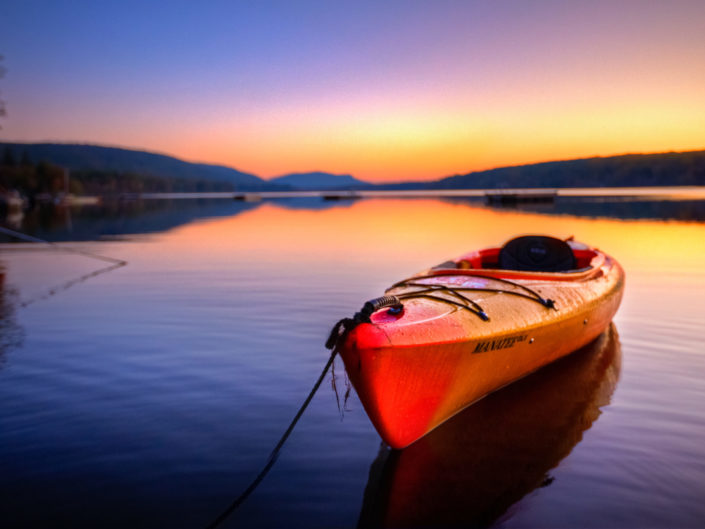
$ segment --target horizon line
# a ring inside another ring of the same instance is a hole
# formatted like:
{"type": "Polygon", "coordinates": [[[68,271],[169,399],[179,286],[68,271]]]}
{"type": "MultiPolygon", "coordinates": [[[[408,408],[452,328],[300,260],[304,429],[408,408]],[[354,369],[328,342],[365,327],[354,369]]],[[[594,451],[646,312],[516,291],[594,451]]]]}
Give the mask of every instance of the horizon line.
{"type": "Polygon", "coordinates": [[[450,174],[426,179],[410,180],[396,180],[377,182],[362,179],[349,172],[332,172],[318,169],[306,171],[296,170],[276,175],[265,177],[254,172],[240,169],[226,164],[195,160],[189,160],[170,153],[156,150],[148,150],[143,147],[135,147],[113,144],[102,144],[85,141],[60,141],[55,140],[25,141],[16,141],[0,139],[0,143],[22,144],[29,145],[45,144],[62,145],[73,145],[108,148],[138,152],[173,158],[182,162],[198,165],[207,165],[215,167],[221,167],[257,177],[264,181],[268,182],[274,179],[296,174],[322,173],[339,176],[350,176],[366,184],[383,185],[395,185],[411,183],[430,183],[457,176],[461,176],[498,170],[545,164],[605,158],[614,158],[628,156],[640,156],[666,154],[680,154],[705,152],[705,147],[698,149],[655,151],[643,152],[623,152],[607,154],[597,154],[572,158],[542,160],[524,163],[497,166],[450,174]]]}

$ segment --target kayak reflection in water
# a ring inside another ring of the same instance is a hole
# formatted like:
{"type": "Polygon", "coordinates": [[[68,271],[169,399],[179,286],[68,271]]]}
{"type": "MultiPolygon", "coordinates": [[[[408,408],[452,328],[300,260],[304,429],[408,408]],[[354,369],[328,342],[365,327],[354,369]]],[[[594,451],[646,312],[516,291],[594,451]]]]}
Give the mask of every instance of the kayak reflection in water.
{"type": "Polygon", "coordinates": [[[403,450],[393,450],[383,443],[376,459],[372,464],[357,527],[487,527],[528,493],[551,482],[548,472],[570,453],[600,414],[600,408],[608,404],[618,381],[621,362],[621,350],[615,326],[611,324],[596,340],[576,352],[489,396],[465,410],[403,450]]]}

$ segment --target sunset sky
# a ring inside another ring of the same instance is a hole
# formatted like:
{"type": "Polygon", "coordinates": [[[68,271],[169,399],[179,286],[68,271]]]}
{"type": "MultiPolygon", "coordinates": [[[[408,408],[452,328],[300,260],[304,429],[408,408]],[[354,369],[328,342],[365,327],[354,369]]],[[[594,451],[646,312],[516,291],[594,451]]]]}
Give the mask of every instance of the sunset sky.
{"type": "Polygon", "coordinates": [[[97,143],[160,152],[191,161],[223,164],[267,178],[289,172],[319,170],[352,174],[370,182],[429,179],[499,166],[587,156],[705,148],[705,1],[563,1],[233,2],[53,1],[11,0],[0,7],[0,51],[7,72],[0,85],[8,116],[0,122],[0,140],[97,143]]]}

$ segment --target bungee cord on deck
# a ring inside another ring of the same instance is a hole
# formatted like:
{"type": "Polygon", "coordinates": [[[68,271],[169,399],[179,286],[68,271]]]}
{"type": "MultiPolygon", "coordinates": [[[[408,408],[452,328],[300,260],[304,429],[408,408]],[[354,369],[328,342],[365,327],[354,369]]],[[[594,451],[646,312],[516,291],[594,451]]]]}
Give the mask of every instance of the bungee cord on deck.
{"type": "Polygon", "coordinates": [[[405,279],[394,284],[386,290],[386,295],[369,301],[351,318],[343,318],[335,324],[326,343],[327,349],[332,349],[344,340],[346,335],[361,323],[371,323],[371,315],[382,308],[389,307],[392,314],[399,314],[403,308],[403,300],[419,298],[429,299],[436,302],[449,304],[468,311],[484,321],[489,321],[490,317],[482,307],[476,302],[460,292],[490,292],[517,296],[538,303],[547,308],[557,310],[554,300],[542,297],[538,292],[526,286],[511,280],[476,274],[463,273],[464,277],[480,278],[512,286],[525,292],[500,288],[453,286],[429,283],[421,283],[420,280],[438,277],[437,274],[420,275],[405,279]],[[414,286],[416,290],[393,294],[389,293],[395,289],[414,286]],[[454,298],[445,297],[437,294],[447,294],[454,298]]]}
{"type": "MultiPolygon", "coordinates": [[[[544,298],[536,291],[522,284],[507,279],[479,274],[475,274],[464,272],[462,277],[468,277],[477,278],[494,281],[512,286],[525,291],[529,295],[510,290],[495,288],[452,286],[437,284],[417,283],[418,280],[438,277],[438,274],[431,274],[415,276],[403,280],[396,283],[387,289],[387,293],[393,289],[406,286],[432,287],[445,290],[452,291],[454,295],[458,296],[458,291],[469,291],[492,292],[514,295],[526,298],[535,301],[548,308],[555,308],[555,303],[553,300],[544,298]]],[[[460,296],[477,307],[479,306],[468,298],[460,296]]]]}

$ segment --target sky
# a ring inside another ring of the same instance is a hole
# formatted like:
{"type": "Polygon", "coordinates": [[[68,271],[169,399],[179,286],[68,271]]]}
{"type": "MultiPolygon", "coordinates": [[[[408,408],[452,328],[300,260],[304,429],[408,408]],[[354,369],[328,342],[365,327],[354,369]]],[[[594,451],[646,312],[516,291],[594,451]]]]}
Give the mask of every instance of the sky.
{"type": "Polygon", "coordinates": [[[5,0],[0,7],[0,53],[6,73],[0,81],[0,94],[8,113],[0,122],[0,141],[51,141],[101,144],[159,152],[190,161],[225,165],[268,178],[288,173],[317,170],[349,174],[373,182],[425,180],[502,166],[600,155],[705,149],[705,1],[691,1],[442,1],[219,1],[197,2],[5,0]]]}

